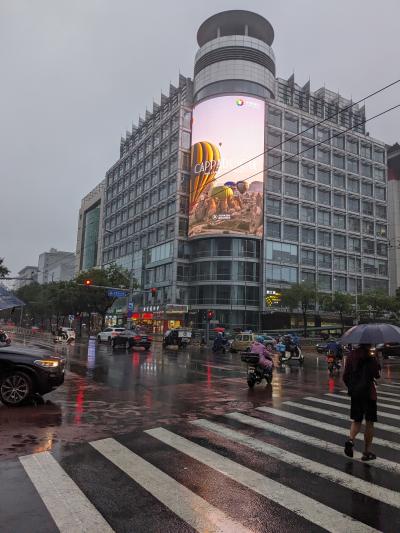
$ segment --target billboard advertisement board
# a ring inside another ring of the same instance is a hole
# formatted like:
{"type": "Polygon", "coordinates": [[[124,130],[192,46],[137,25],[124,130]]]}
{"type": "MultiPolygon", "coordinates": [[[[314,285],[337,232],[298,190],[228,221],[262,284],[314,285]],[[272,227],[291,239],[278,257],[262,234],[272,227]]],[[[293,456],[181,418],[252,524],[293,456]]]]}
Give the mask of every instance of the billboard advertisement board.
{"type": "Polygon", "coordinates": [[[233,95],[227,95],[208,99],[196,105],[193,112],[189,218],[189,237],[232,234],[262,237],[263,229],[263,178],[264,156],[253,157],[264,152],[265,105],[264,101],[256,98],[233,95]],[[246,161],[253,158],[253,160],[237,168],[246,161]]]}

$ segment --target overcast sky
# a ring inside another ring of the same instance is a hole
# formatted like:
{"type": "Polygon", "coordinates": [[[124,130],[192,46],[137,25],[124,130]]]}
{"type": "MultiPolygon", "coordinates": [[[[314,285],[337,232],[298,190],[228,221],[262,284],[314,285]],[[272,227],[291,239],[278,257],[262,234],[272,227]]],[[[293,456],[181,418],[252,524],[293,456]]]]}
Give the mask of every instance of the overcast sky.
{"type": "MultiPolygon", "coordinates": [[[[310,78],[313,91],[323,85],[348,97],[358,99],[400,77],[398,28],[400,17],[400,2],[396,0],[252,0],[223,0],[201,2],[172,0],[0,0],[0,171],[1,193],[0,220],[0,255],[14,272],[29,264],[37,264],[38,254],[52,247],[71,251],[75,250],[78,211],[81,198],[103,178],[106,171],[118,158],[120,137],[160,95],[161,91],[167,92],[170,81],[176,83],[179,72],[192,77],[197,27],[210,15],[228,9],[248,9],[259,13],[270,21],[275,31],[274,47],[278,76],[287,77],[295,72],[296,81],[302,85],[310,78]]],[[[371,135],[392,144],[400,139],[400,114],[398,110],[367,125],[371,135]]],[[[367,102],[367,114],[371,115],[400,102],[400,84],[393,89],[367,102]]]]}

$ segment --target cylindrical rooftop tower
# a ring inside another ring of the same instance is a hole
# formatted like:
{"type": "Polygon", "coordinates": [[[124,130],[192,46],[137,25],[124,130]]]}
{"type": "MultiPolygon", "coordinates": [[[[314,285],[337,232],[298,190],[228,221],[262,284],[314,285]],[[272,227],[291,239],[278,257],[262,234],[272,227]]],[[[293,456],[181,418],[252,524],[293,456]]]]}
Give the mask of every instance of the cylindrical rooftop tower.
{"type": "Polygon", "coordinates": [[[194,71],[194,96],[196,102],[207,97],[223,93],[241,93],[265,98],[274,96],[275,88],[275,56],[271,47],[274,37],[274,31],[270,23],[263,17],[255,13],[243,10],[230,10],[213,15],[201,24],[197,34],[197,40],[200,47],[196,55],[194,71]]]}

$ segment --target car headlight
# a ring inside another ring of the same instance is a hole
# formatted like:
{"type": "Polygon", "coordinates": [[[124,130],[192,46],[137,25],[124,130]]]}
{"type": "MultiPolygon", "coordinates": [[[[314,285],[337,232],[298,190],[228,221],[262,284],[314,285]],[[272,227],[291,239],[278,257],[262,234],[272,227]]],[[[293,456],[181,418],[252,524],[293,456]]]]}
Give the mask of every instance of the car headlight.
{"type": "Polygon", "coordinates": [[[36,360],[35,359],[34,364],[43,368],[55,368],[59,366],[59,361],[55,360],[36,360]]]}

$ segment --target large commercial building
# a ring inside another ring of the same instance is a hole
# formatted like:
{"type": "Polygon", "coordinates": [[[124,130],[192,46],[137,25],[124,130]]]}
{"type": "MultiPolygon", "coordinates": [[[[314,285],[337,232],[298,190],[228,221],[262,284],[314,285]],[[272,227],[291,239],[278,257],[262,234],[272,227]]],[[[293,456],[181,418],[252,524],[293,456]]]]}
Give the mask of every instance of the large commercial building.
{"type": "Polygon", "coordinates": [[[73,280],[75,268],[75,254],[71,252],[59,251],[57,249],[51,248],[49,252],[45,252],[39,255],[37,280],[41,284],[49,283],[51,282],[66,281],[73,280]]]}
{"type": "Polygon", "coordinates": [[[79,212],[76,253],[76,262],[75,269],[76,273],[96,267],[101,265],[102,250],[103,230],[102,224],[103,218],[104,193],[105,187],[105,180],[104,180],[82,199],[79,212]]]}
{"type": "Polygon", "coordinates": [[[271,323],[270,296],[293,283],[312,282],[318,291],[359,293],[376,289],[388,291],[388,265],[386,151],[384,143],[369,136],[365,128],[365,109],[325,88],[311,92],[310,83],[298,85],[292,75],[287,81],[276,77],[276,61],[272,47],[274,32],[270,23],[259,15],[245,11],[228,11],[212,16],[200,26],[197,36],[199,48],[195,57],[193,80],[180,76],[177,88],[171,85],[170,90],[121,141],[119,159],[106,174],[102,265],[115,262],[130,268],[142,287],[135,299],[137,315],[153,313],[168,319],[168,310],[188,307],[191,319],[196,325],[202,322],[205,310],[214,310],[216,320],[232,327],[268,328],[271,323]]]}
{"type": "Polygon", "coordinates": [[[400,145],[397,143],[387,149],[388,181],[388,207],[389,263],[390,287],[390,294],[394,295],[400,286],[400,145]]]}
{"type": "Polygon", "coordinates": [[[29,265],[22,268],[18,273],[18,278],[14,284],[14,290],[17,290],[25,286],[37,281],[38,275],[38,266],[31,266],[29,265]]]}

